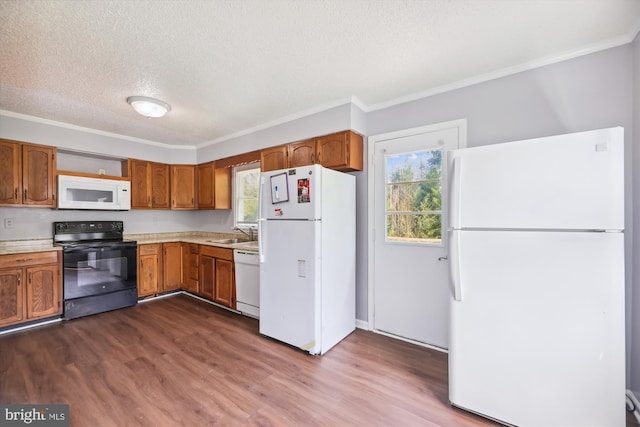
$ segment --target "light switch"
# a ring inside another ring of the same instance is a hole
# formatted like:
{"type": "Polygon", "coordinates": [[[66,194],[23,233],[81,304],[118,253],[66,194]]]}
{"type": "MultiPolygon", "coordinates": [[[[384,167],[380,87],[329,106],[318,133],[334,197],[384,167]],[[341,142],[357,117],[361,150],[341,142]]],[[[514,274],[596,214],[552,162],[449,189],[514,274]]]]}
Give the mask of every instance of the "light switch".
{"type": "Polygon", "coordinates": [[[14,224],[14,219],[12,218],[5,218],[4,221],[4,227],[8,229],[13,228],[14,224]]]}

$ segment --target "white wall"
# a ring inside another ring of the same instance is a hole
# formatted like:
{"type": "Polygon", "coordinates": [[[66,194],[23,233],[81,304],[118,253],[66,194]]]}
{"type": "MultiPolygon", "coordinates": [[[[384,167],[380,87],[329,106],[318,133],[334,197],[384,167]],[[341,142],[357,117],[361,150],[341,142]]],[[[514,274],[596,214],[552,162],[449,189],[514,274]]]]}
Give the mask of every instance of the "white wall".
{"type": "Polygon", "coordinates": [[[640,213],[640,89],[640,35],[638,35],[633,42],[634,65],[633,70],[634,81],[633,94],[633,145],[632,162],[634,166],[633,173],[633,201],[635,224],[633,231],[633,289],[631,297],[632,303],[631,322],[628,323],[631,335],[630,345],[630,388],[634,393],[636,397],[640,402],[640,213]]]}
{"type": "Polygon", "coordinates": [[[97,133],[63,124],[59,126],[43,122],[21,119],[23,118],[0,115],[0,138],[53,146],[70,150],[92,153],[98,153],[120,158],[133,158],[172,164],[196,164],[196,153],[193,147],[187,149],[181,148],[169,148],[164,144],[151,143],[147,144],[133,141],[113,135],[97,133]]]}

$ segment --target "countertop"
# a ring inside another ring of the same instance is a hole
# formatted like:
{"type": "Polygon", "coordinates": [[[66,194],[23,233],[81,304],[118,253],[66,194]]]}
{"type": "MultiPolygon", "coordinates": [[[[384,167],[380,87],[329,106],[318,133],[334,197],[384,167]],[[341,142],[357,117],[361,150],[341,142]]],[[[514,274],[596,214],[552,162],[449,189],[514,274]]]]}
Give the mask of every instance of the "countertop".
{"type": "MultiPolygon", "coordinates": [[[[124,235],[124,240],[134,240],[141,244],[167,243],[170,242],[184,242],[202,245],[213,246],[257,252],[258,248],[256,241],[252,242],[245,241],[237,243],[223,243],[215,242],[215,240],[226,239],[246,239],[246,236],[238,233],[196,232],[177,232],[173,233],[156,233],[134,234],[124,235]]],[[[14,240],[0,241],[0,255],[49,251],[58,251],[63,249],[59,246],[54,246],[51,239],[32,239],[28,240],[14,240]]]]}

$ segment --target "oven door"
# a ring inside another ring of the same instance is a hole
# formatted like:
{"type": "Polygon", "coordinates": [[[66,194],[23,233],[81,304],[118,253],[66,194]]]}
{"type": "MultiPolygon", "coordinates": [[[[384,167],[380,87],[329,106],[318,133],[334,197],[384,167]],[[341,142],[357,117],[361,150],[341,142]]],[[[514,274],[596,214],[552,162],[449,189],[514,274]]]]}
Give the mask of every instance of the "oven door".
{"type": "Polygon", "coordinates": [[[63,253],[64,267],[64,299],[66,300],[114,292],[137,287],[137,263],[136,250],[137,246],[135,242],[111,242],[102,244],[87,246],[83,245],[65,248],[63,253]]]}

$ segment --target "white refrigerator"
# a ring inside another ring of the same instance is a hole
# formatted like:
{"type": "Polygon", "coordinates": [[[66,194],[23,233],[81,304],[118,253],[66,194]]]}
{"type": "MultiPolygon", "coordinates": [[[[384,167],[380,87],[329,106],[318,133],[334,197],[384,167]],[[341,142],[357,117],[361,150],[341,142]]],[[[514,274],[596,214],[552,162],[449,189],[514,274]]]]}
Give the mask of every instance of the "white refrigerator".
{"type": "Polygon", "coordinates": [[[505,423],[520,426],[625,426],[624,211],[623,128],[612,128],[572,134],[451,151],[450,260],[452,286],[449,361],[449,398],[453,405],[505,423]]]}
{"type": "Polygon", "coordinates": [[[260,312],[259,329],[262,334],[299,348],[312,354],[323,354],[355,329],[355,176],[313,165],[261,173],[260,190],[259,248],[260,256],[260,312]]]}

